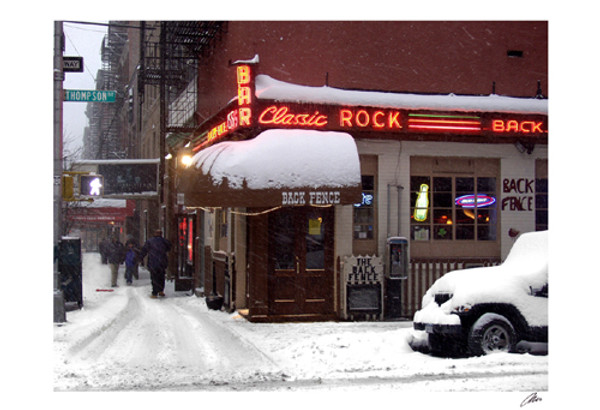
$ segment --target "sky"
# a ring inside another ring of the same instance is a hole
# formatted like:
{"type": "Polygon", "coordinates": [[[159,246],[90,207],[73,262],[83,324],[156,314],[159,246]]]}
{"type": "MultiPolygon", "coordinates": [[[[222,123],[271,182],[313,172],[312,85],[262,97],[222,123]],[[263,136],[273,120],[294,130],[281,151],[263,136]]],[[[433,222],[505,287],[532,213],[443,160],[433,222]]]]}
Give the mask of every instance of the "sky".
{"type": "MultiPolygon", "coordinates": [[[[84,61],[84,73],[65,73],[64,89],[90,90],[96,88],[96,75],[102,64],[100,52],[102,41],[107,31],[107,26],[82,24],[63,22],[63,28],[65,39],[65,47],[64,56],[82,56],[84,61]]],[[[63,126],[64,150],[73,152],[83,144],[84,127],[88,126],[88,119],[85,113],[87,102],[63,102],[63,126]]],[[[86,21],[96,23],[107,23],[107,21],[86,21]]]]}

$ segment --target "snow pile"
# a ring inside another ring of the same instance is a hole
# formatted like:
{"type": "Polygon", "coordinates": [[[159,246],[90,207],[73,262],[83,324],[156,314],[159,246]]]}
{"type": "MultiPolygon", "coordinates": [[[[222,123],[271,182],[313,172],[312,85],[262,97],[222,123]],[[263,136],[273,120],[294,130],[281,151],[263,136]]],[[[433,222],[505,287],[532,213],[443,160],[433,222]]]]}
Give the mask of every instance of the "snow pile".
{"type": "Polygon", "coordinates": [[[524,315],[529,324],[535,326],[544,326],[548,324],[548,317],[547,298],[531,296],[532,289],[539,289],[548,282],[548,231],[527,233],[520,236],[513,246],[505,262],[501,266],[458,270],[449,272],[434,283],[424,296],[422,303],[423,309],[415,313],[414,320],[418,322],[440,324],[460,324],[458,316],[450,314],[453,310],[462,306],[488,302],[510,303],[517,307],[524,315]],[[439,307],[434,300],[434,295],[444,293],[453,295],[451,299],[439,307]]]}
{"type": "Polygon", "coordinates": [[[340,132],[327,132],[308,130],[290,130],[274,129],[265,131],[251,140],[230,142],[222,142],[201,151],[194,156],[193,164],[205,174],[211,176],[215,185],[221,185],[226,177],[229,188],[242,189],[245,185],[251,189],[267,189],[313,187],[338,187],[355,186],[360,184],[360,165],[356,146],[354,140],[349,134],[340,132]]]}
{"type": "Polygon", "coordinates": [[[548,111],[548,101],[540,99],[507,97],[498,95],[480,96],[434,95],[407,94],[370,91],[358,91],[338,89],[325,86],[321,87],[316,87],[297,85],[276,80],[266,75],[256,75],[256,96],[261,99],[302,103],[314,103],[359,106],[372,106],[392,108],[448,110],[504,112],[514,112],[546,115],[548,111]]]}

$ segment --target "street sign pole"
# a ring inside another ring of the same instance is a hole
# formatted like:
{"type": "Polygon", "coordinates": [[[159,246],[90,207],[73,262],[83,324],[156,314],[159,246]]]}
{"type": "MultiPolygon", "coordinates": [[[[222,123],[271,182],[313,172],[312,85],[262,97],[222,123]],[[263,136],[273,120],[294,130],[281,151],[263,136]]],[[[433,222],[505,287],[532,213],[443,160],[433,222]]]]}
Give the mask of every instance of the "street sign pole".
{"type": "Polygon", "coordinates": [[[58,283],[59,278],[57,254],[63,226],[62,215],[62,157],[63,149],[62,126],[63,83],[64,77],[62,56],[63,54],[63,26],[62,21],[55,21],[54,40],[54,91],[53,95],[54,107],[54,165],[53,169],[54,207],[54,233],[53,231],[54,246],[54,322],[58,323],[66,321],[64,304],[64,297],[58,283]]]}

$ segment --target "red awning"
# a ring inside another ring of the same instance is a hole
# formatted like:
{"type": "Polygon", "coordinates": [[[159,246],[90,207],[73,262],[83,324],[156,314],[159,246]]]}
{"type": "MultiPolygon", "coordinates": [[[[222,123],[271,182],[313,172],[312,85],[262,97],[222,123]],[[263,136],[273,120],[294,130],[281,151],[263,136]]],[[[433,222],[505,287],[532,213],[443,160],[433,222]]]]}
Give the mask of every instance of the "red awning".
{"type": "Polygon", "coordinates": [[[135,209],[135,201],[131,200],[106,200],[100,199],[90,204],[84,203],[69,207],[66,213],[66,219],[73,222],[90,223],[103,224],[112,222],[117,223],[123,223],[127,217],[133,216],[135,209]]]}

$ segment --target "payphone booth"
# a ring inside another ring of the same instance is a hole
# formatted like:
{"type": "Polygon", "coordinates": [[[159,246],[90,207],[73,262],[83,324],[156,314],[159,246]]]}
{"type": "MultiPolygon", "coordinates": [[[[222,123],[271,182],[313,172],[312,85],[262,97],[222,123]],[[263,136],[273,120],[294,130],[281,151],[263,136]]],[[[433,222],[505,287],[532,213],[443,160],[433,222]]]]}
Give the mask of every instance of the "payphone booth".
{"type": "Polygon", "coordinates": [[[403,282],[408,278],[408,242],[407,238],[401,237],[390,237],[387,241],[386,251],[385,290],[384,319],[398,319],[402,317],[401,298],[401,291],[403,282]]]}

